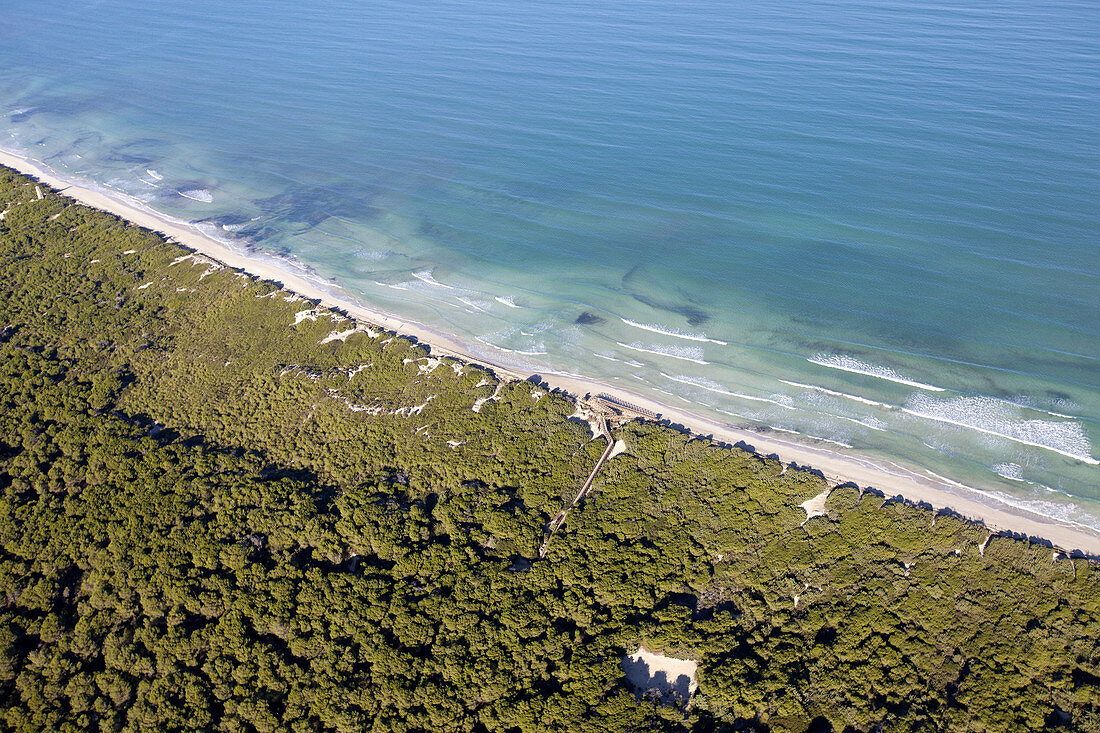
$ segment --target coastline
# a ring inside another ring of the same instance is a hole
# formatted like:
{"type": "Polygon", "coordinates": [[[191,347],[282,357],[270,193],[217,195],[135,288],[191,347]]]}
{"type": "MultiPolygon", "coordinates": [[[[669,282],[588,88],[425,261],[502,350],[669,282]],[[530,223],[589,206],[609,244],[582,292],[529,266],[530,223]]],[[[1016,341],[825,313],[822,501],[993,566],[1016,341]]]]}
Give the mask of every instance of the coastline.
{"type": "MultiPolygon", "coordinates": [[[[775,454],[784,462],[819,470],[832,485],[851,483],[915,503],[926,503],[937,509],[947,508],[968,519],[979,521],[995,532],[1021,534],[1046,540],[1062,551],[1100,555],[1100,533],[1081,526],[1038,515],[993,494],[924,475],[896,464],[883,465],[869,458],[846,454],[746,428],[737,428],[591,379],[548,372],[537,376],[550,386],[576,397],[603,391],[660,414],[662,420],[687,429],[693,434],[729,444],[746,444],[761,455],[775,454]]],[[[0,150],[0,163],[32,176],[78,202],[121,217],[137,225],[159,232],[171,241],[259,278],[280,283],[284,288],[343,312],[355,319],[415,339],[436,353],[487,367],[503,379],[522,380],[532,375],[470,353],[457,338],[429,327],[370,307],[332,283],[314,276],[305,268],[290,269],[292,262],[236,249],[201,232],[198,228],[163,215],[129,197],[104,193],[68,181],[29,159],[0,150]]]]}

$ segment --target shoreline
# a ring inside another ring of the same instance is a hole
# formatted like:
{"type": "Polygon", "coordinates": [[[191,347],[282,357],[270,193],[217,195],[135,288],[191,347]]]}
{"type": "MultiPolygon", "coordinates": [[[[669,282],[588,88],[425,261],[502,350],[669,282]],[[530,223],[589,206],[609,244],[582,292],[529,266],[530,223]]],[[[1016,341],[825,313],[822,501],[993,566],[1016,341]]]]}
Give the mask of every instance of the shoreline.
{"type": "MultiPolygon", "coordinates": [[[[981,522],[994,533],[1021,535],[1044,540],[1063,552],[1100,556],[1100,533],[1080,525],[1040,515],[996,495],[943,479],[938,480],[895,463],[880,464],[871,458],[849,455],[747,428],[737,428],[593,379],[550,372],[537,375],[541,381],[578,399],[589,393],[608,393],[659,414],[662,422],[687,429],[693,435],[732,445],[743,445],[762,455],[776,455],[782,461],[821,472],[831,486],[848,483],[892,497],[900,496],[911,503],[928,504],[937,510],[948,509],[969,520],[981,522]]],[[[487,368],[504,380],[525,380],[533,375],[470,353],[458,339],[429,326],[372,308],[334,283],[311,275],[307,268],[262,253],[241,251],[200,231],[197,227],[161,214],[142,203],[120,194],[107,194],[64,179],[37,162],[0,149],[0,163],[35,178],[80,203],[118,216],[132,223],[161,234],[166,239],[263,280],[274,281],[287,290],[343,312],[355,320],[412,338],[438,355],[450,356],[487,368]]]]}

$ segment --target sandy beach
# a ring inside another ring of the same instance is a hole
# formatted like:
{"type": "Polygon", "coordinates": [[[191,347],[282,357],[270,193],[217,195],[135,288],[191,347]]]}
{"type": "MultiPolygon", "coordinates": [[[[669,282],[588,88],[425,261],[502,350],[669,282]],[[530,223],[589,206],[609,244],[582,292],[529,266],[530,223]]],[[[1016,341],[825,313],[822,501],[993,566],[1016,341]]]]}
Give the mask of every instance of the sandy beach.
{"type": "MultiPolygon", "coordinates": [[[[851,483],[939,509],[948,508],[962,516],[982,522],[993,531],[1021,534],[1046,540],[1062,551],[1100,556],[1100,534],[1086,527],[1035,514],[1010,500],[894,463],[862,457],[854,452],[843,452],[703,418],[688,411],[595,381],[572,376],[547,373],[538,375],[550,386],[582,398],[586,393],[607,393],[648,409],[673,424],[724,443],[749,445],[757,452],[820,471],[832,484],[851,483]]],[[[163,216],[140,202],[121,195],[109,194],[69,182],[33,161],[0,150],[0,162],[42,181],[81,203],[115,214],[143,227],[162,233],[170,240],[257,277],[280,283],[284,288],[347,313],[351,318],[406,336],[414,337],[437,355],[446,355],[486,366],[502,378],[525,379],[531,376],[503,363],[490,362],[472,354],[454,337],[421,324],[367,306],[331,282],[320,278],[307,269],[259,252],[236,248],[208,236],[187,223],[163,216]]]]}

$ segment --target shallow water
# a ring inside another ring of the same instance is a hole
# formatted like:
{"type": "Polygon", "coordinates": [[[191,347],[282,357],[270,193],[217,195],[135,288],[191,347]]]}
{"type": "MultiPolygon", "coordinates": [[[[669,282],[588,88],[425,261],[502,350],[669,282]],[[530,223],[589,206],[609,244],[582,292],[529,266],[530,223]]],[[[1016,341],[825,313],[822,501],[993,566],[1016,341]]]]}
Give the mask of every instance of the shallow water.
{"type": "Polygon", "coordinates": [[[741,425],[769,426],[1010,496],[1036,510],[1100,527],[1100,256],[1100,142],[1100,15],[1091,3],[1004,2],[997,5],[805,2],[746,7],[703,1],[515,4],[453,0],[411,10],[406,3],[190,3],[166,7],[121,0],[7,8],[0,32],[0,146],[39,159],[61,173],[136,196],[165,213],[202,222],[206,231],[294,257],[375,305],[459,334],[474,352],[539,372],[582,373],[741,425]]]}

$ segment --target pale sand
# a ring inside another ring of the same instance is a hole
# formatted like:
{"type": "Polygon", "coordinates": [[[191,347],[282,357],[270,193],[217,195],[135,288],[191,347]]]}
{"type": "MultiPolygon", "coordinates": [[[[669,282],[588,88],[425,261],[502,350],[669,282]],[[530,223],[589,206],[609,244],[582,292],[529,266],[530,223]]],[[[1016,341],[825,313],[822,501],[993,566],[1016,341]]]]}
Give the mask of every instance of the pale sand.
{"type": "Polygon", "coordinates": [[[675,699],[686,705],[698,687],[697,678],[698,663],[690,660],[677,659],[648,651],[644,646],[640,646],[635,654],[624,656],[621,663],[628,680],[640,695],[651,689],[658,689],[664,702],[669,702],[675,699]]]}
{"type": "MultiPolygon", "coordinates": [[[[965,517],[981,521],[991,529],[1045,539],[1068,554],[1076,550],[1100,557],[1100,533],[1077,524],[1039,515],[992,494],[967,487],[890,462],[879,462],[851,453],[845,453],[754,430],[730,426],[648,398],[584,378],[549,373],[540,375],[549,385],[576,396],[602,392],[616,396],[661,415],[663,419],[690,429],[693,433],[731,444],[746,443],[763,455],[775,454],[783,461],[818,469],[832,484],[851,483],[919,503],[928,503],[937,509],[948,508],[965,517]]],[[[159,214],[140,202],[120,194],[107,194],[67,181],[33,161],[0,150],[0,163],[35,177],[80,202],[111,213],[159,233],[195,251],[260,278],[278,282],[291,291],[345,312],[354,318],[421,341],[437,355],[447,355],[489,367],[500,377],[520,380],[531,376],[517,369],[473,355],[455,338],[426,325],[370,308],[334,284],[303,268],[260,252],[242,252],[208,236],[187,223],[159,214]]]]}
{"type": "Polygon", "coordinates": [[[814,517],[828,515],[825,507],[828,496],[831,492],[831,488],[827,488],[814,497],[801,503],[800,506],[807,514],[807,522],[814,517]]]}

